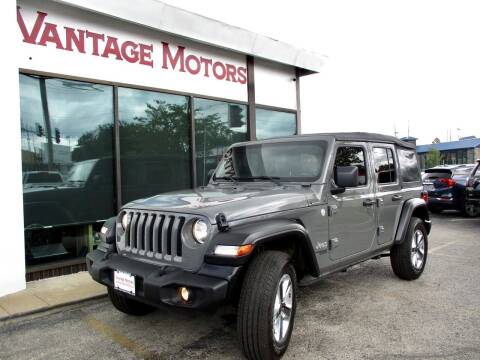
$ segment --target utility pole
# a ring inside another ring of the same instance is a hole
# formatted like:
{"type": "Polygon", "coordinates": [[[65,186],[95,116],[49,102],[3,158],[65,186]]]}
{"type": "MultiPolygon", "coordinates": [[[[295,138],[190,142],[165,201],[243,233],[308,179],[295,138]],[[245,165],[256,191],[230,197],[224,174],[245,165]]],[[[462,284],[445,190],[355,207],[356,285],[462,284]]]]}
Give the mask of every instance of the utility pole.
{"type": "Polygon", "coordinates": [[[45,81],[45,78],[40,78],[39,80],[41,100],[42,104],[43,115],[45,123],[46,129],[47,142],[48,151],[47,149],[48,157],[48,169],[53,171],[53,149],[52,136],[49,112],[47,98],[47,93],[45,81]]]}

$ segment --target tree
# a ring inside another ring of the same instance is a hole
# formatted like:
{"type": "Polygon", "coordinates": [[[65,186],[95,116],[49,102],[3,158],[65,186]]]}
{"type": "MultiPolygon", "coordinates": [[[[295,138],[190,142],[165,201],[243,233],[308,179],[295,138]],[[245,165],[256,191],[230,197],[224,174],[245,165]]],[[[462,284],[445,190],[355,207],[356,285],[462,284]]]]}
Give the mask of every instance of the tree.
{"type": "Polygon", "coordinates": [[[429,168],[439,165],[443,162],[443,157],[440,152],[440,151],[432,147],[431,147],[426,155],[425,165],[428,169],[429,168]]]}

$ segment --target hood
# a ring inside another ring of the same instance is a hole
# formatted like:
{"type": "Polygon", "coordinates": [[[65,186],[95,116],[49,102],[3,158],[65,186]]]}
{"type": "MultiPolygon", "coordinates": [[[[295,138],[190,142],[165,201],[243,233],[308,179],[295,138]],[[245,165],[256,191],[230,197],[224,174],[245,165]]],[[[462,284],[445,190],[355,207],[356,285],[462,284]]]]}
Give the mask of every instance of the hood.
{"type": "Polygon", "coordinates": [[[274,187],[226,186],[208,186],[195,189],[168,193],[134,201],[127,204],[123,208],[135,208],[147,210],[154,210],[172,212],[177,212],[207,216],[212,224],[216,222],[215,218],[218,213],[224,213],[228,221],[233,221],[249,217],[275,212],[288,210],[307,206],[307,197],[311,190],[296,186],[288,187],[278,186],[274,187]]]}

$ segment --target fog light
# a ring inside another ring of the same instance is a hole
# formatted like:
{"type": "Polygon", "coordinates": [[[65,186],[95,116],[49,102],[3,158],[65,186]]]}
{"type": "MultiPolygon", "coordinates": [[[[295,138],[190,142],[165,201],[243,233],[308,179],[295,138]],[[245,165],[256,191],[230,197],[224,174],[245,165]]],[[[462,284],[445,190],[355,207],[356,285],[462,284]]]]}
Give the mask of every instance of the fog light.
{"type": "Polygon", "coordinates": [[[179,290],[179,295],[182,301],[187,303],[190,298],[190,290],[186,287],[180,287],[179,290]]]}

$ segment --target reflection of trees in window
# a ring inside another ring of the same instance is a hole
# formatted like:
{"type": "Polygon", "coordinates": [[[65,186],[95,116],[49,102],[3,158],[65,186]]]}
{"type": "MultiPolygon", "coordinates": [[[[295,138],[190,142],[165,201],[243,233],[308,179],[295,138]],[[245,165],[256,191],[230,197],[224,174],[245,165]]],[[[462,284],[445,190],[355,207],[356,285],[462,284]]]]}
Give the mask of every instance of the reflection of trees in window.
{"type": "Polygon", "coordinates": [[[121,143],[123,155],[136,154],[159,154],[187,153],[190,148],[188,113],[188,103],[176,104],[170,103],[160,100],[153,100],[153,103],[146,103],[145,116],[135,116],[132,122],[125,121],[121,121],[121,143]]]}
{"type": "MultiPolygon", "coordinates": [[[[234,142],[235,135],[236,133],[223,122],[219,113],[215,113],[199,117],[196,116],[196,138],[200,141],[202,146],[197,146],[197,156],[208,156],[209,150],[216,149],[222,149],[226,146],[234,142]]],[[[201,112],[196,108],[195,114],[201,112]]]]}
{"type": "Polygon", "coordinates": [[[208,172],[216,167],[224,152],[225,148],[236,142],[244,141],[247,139],[246,128],[246,105],[234,104],[217,101],[201,99],[195,99],[195,107],[194,111],[195,123],[195,129],[197,177],[197,185],[205,185],[208,181],[208,172]]]}
{"type": "Polygon", "coordinates": [[[337,166],[343,166],[364,165],[364,161],[363,150],[357,147],[340,147],[337,152],[335,164],[337,166]]]}
{"type": "Polygon", "coordinates": [[[97,158],[111,156],[112,154],[112,148],[113,124],[102,124],[95,129],[84,133],[79,137],[77,147],[72,152],[72,159],[74,162],[97,158]]]}

